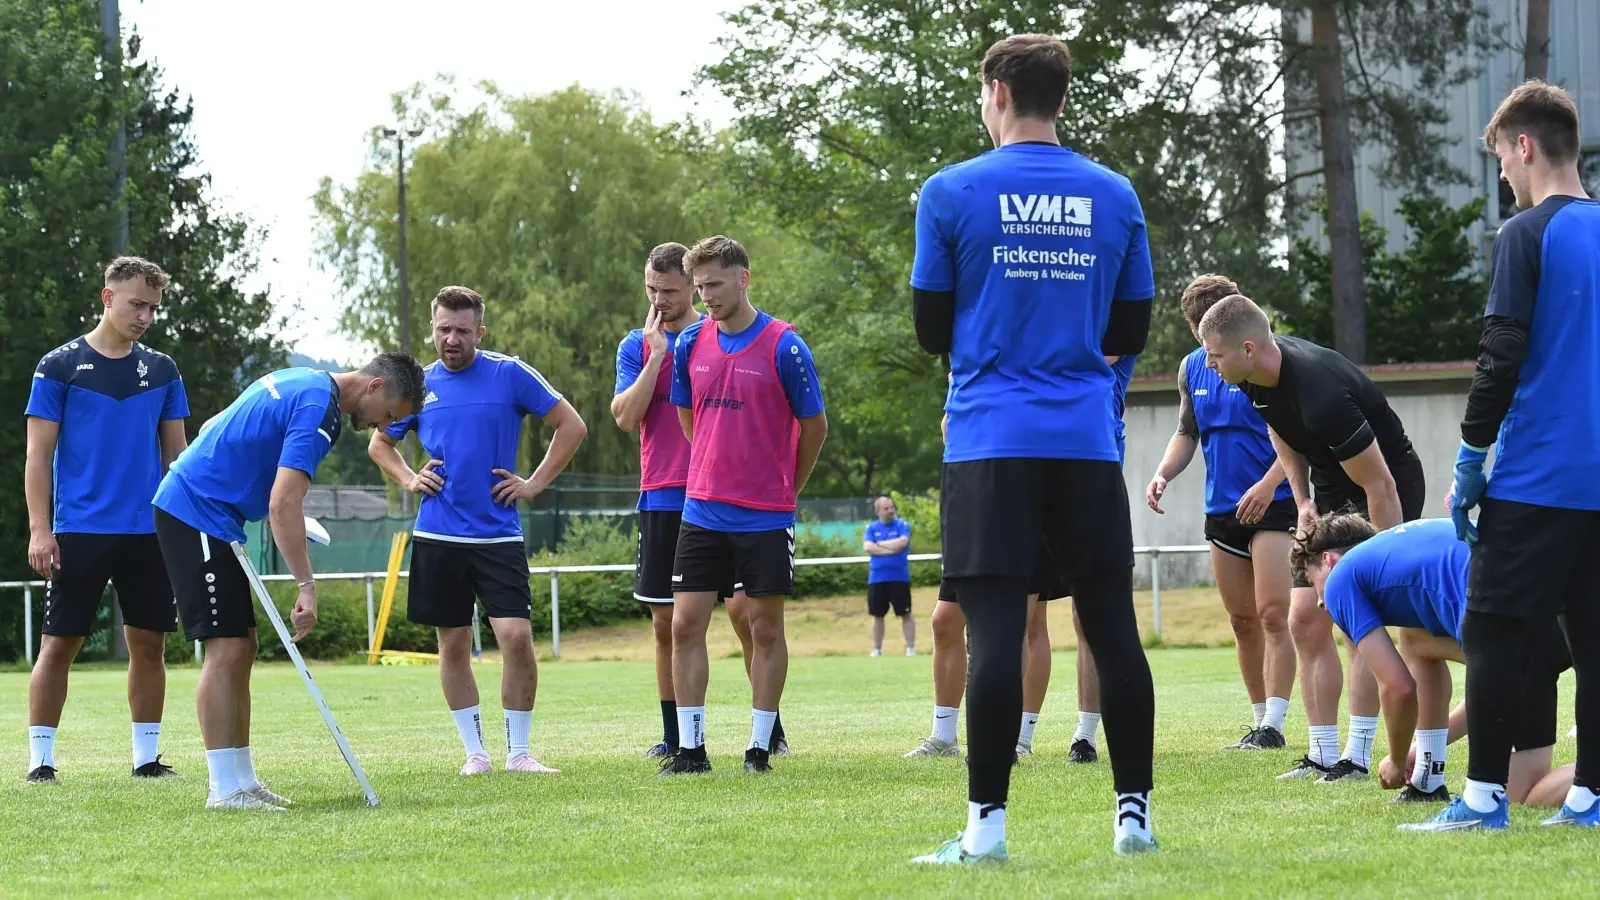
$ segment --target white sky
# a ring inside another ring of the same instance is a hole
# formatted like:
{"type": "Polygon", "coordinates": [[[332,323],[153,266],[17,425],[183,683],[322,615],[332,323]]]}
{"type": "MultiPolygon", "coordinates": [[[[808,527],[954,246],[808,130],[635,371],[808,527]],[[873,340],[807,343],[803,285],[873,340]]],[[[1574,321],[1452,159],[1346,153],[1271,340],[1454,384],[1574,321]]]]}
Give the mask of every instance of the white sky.
{"type": "Polygon", "coordinates": [[[311,195],[324,175],[346,184],[361,170],[369,128],[390,123],[391,94],[444,72],[464,83],[490,79],[514,94],[559,90],[575,82],[596,90],[626,89],[637,93],[659,122],[678,118],[693,107],[695,117],[725,125],[732,110],[718,98],[684,98],[696,68],[721,58],[715,41],[724,27],[719,14],[744,5],[736,0],[592,0],[583,4],[545,0],[459,0],[446,4],[401,0],[283,0],[251,4],[236,0],[122,0],[122,29],[138,28],[145,58],[158,62],[168,85],[195,99],[194,135],[217,200],[269,229],[259,277],[282,303],[300,302],[321,312],[303,312],[292,321],[289,343],[298,352],[347,363],[365,351],[335,333],[341,296],[313,257],[311,195]]]}

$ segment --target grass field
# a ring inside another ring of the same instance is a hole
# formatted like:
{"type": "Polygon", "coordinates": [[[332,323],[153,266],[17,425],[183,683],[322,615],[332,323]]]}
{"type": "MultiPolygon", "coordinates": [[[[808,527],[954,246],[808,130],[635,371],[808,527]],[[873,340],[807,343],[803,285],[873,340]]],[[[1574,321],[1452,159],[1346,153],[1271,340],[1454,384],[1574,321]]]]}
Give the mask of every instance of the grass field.
{"type": "MultiPolygon", "coordinates": [[[[930,727],[930,657],[904,658],[892,629],[885,658],[859,656],[865,637],[838,636],[859,655],[796,658],[785,697],[784,720],[795,752],[766,777],[746,776],[740,766],[749,726],[748,691],[739,659],[714,659],[707,728],[715,772],[708,777],[661,779],[641,753],[660,733],[651,669],[645,660],[564,661],[543,665],[533,738],[534,752],[563,775],[458,778],[461,751],[430,666],[318,666],[316,676],[384,803],[368,810],[292,667],[272,664],[256,671],[254,742],[262,776],[300,805],[282,815],[205,812],[205,768],[192,705],[197,669],[172,669],[164,751],[184,780],[135,784],[128,776],[128,726],[121,671],[95,666],[76,673],[56,753],[63,781],[53,788],[24,785],[26,674],[0,676],[0,896],[466,896],[470,897],[969,896],[1485,896],[1509,889],[1525,894],[1571,894],[1572,879],[1593,865],[1592,835],[1536,828],[1539,811],[1513,808],[1513,832],[1495,835],[1401,835],[1393,826],[1432,811],[1392,807],[1376,784],[1329,786],[1273,781],[1304,748],[1304,719],[1294,699],[1287,752],[1222,753],[1248,714],[1230,649],[1153,649],[1158,715],[1154,820],[1162,853],[1125,859],[1111,854],[1111,781],[1106,759],[1088,768],[1064,763],[1072,727],[1071,652],[1057,653],[1055,687],[1036,737],[1038,752],[1013,777],[1008,868],[973,870],[914,867],[907,861],[954,834],[965,816],[964,770],[958,760],[901,760],[930,727]]],[[[498,666],[478,668],[494,763],[504,763],[497,699],[498,666]]],[[[567,650],[620,654],[620,636],[573,638],[567,650]]],[[[827,628],[797,628],[800,646],[828,654],[827,628]]],[[[1452,746],[1450,785],[1461,788],[1465,744],[1452,746]]],[[[1573,759],[1572,739],[1560,738],[1557,763],[1573,759]]],[[[1559,734],[1572,724],[1564,708],[1559,734]]]]}

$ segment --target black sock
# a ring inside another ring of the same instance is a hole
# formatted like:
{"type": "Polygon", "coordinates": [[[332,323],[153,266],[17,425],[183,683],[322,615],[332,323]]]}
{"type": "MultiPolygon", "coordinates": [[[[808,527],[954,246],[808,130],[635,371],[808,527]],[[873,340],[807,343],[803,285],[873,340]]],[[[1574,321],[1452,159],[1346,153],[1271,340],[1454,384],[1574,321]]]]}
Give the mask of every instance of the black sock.
{"type": "Polygon", "coordinates": [[[1527,620],[1517,617],[1478,612],[1468,609],[1461,624],[1461,641],[1466,661],[1466,694],[1473,699],[1467,707],[1468,733],[1468,778],[1482,783],[1505,785],[1508,780],[1510,756],[1519,714],[1527,683],[1527,620]]]}
{"type": "Polygon", "coordinates": [[[1132,602],[1131,568],[1116,567],[1073,580],[1074,600],[1086,641],[1092,650],[1100,682],[1102,718],[1113,774],[1114,788],[1120,794],[1145,794],[1151,790],[1153,779],[1154,699],[1152,676],[1139,635],[1132,602]]]}
{"type": "Polygon", "coordinates": [[[1002,807],[1007,802],[1016,742],[1019,736],[1022,707],[1022,663],[1021,650],[1026,633],[1027,579],[975,577],[959,579],[958,601],[967,620],[969,663],[967,689],[967,722],[969,802],[1002,807]]]}
{"type": "Polygon", "coordinates": [[[663,741],[670,748],[675,749],[679,747],[679,736],[676,712],[676,704],[674,700],[661,700],[660,704],[663,726],[663,741]]]}

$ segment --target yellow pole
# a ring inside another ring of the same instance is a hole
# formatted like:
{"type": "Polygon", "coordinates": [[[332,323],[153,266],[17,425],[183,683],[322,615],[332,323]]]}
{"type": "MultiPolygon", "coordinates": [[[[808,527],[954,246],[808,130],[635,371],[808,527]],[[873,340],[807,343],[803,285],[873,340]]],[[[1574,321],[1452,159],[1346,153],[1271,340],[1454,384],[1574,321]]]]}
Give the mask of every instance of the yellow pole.
{"type": "Polygon", "coordinates": [[[382,651],[382,644],[398,584],[399,572],[404,556],[405,545],[409,536],[408,531],[398,531],[393,537],[381,604],[374,631],[373,645],[369,650],[369,665],[377,664],[382,651]]]}

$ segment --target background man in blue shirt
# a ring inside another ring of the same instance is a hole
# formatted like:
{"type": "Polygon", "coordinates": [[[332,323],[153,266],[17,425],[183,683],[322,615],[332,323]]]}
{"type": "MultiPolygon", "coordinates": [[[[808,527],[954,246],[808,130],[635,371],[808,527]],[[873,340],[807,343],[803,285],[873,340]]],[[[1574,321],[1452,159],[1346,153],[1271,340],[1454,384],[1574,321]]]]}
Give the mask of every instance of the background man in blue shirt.
{"type": "Polygon", "coordinates": [[[873,642],[872,657],[881,656],[886,616],[891,608],[901,621],[907,656],[915,656],[915,622],[911,615],[911,595],[909,549],[912,532],[910,524],[899,516],[893,499],[883,495],[875,501],[875,511],[878,518],[867,524],[864,533],[863,549],[870,557],[867,602],[869,615],[873,618],[872,635],[873,642]]]}
{"type": "Polygon", "coordinates": [[[1516,674],[1526,669],[1539,627],[1561,610],[1566,614],[1577,680],[1578,760],[1574,783],[1563,809],[1549,823],[1600,826],[1600,591],[1585,565],[1600,554],[1600,381],[1600,203],[1588,198],[1578,172],[1580,131],[1575,103],[1563,89],[1532,80],[1513,91],[1500,105],[1484,133],[1484,146],[1494,153],[1522,211],[1502,225],[1493,245],[1494,263],[1478,363],[1461,427],[1462,441],[1454,474],[1452,515],[1462,539],[1475,543],[1462,641],[1467,653],[1467,693],[1472,696],[1468,778],[1463,795],[1432,823],[1440,830],[1505,826],[1508,761],[1519,702],[1516,674]],[[1491,479],[1483,469],[1492,442],[1497,450],[1491,479]],[[1481,503],[1481,517],[1475,529],[1466,512],[1481,503]]]}
{"type": "Polygon", "coordinates": [[[492,770],[482,734],[478,688],[471,667],[473,599],[483,604],[502,656],[502,704],[507,740],[507,772],[554,773],[528,752],[537,685],[537,668],[530,627],[531,603],[527,558],[516,501],[535,499],[568,464],[588,430],[579,414],[533,367],[515,358],[477,348],[485,333],[483,297],[469,288],[447,285],[432,302],[433,341],[440,359],[426,368],[427,393],[416,412],[373,434],[368,455],[395,481],[422,497],[413,531],[407,610],[408,621],[435,627],[438,632],[441,684],[467,755],[461,775],[484,774],[492,770]],[[526,480],[514,474],[524,416],[540,418],[556,431],[543,462],[526,480]],[[409,430],[416,430],[429,461],[414,472],[396,449],[409,430]]]}
{"type": "Polygon", "coordinates": [[[982,63],[982,116],[997,150],[941,170],[925,182],[918,199],[912,311],[918,342],[929,353],[949,353],[953,380],[945,408],[949,416],[941,499],[944,567],[970,627],[968,829],[922,861],[958,864],[1004,858],[1005,806],[1022,709],[1021,662],[1017,652],[1026,632],[1028,580],[1035,567],[1041,537],[1062,580],[1071,584],[1104,690],[1104,716],[1118,796],[1115,835],[1120,853],[1154,850],[1148,821],[1154,713],[1153,687],[1132,607],[1132,533],[1116,438],[1115,375],[1106,358],[1140,353],[1148,333],[1154,284],[1142,210],[1129,180],[1060,146],[1054,123],[1064,107],[1071,62],[1065,44],[1046,35],[1019,35],[992,45],[982,63]]]}
{"type": "Polygon", "coordinates": [[[230,405],[204,425],[195,441],[175,460],[154,495],[155,527],[187,638],[206,643],[196,702],[209,773],[208,808],[280,811],[289,801],[265,788],[256,775],[249,747],[251,670],[257,650],[254,595],[247,577],[228,544],[245,542],[245,522],[267,519],[278,550],[296,581],[299,593],[290,617],[297,642],[318,622],[318,599],[308,553],[303,501],[318,467],[342,431],[344,415],[356,430],[391,424],[420,408],[424,389],[422,370],[408,354],[383,353],[357,372],[333,373],[297,367],[270,373],[253,382],[230,405]]]}
{"type": "Polygon", "coordinates": [[[88,334],[46,354],[36,369],[27,409],[25,487],[31,530],[29,562],[49,583],[39,655],[31,674],[29,696],[30,783],[55,783],[54,740],[64,706],[71,664],[89,632],[107,582],[115,584],[129,653],[128,693],[133,722],[133,776],[162,778],[173,772],[157,758],[165,689],[164,635],[176,629],[176,608],[156,537],[150,500],[166,468],[186,446],[184,419],[190,414],[181,377],[173,359],[138,342],[153,320],[170,277],[157,265],[138,257],[121,257],[107,266],[101,298],[104,309],[100,323],[88,334]]]}

